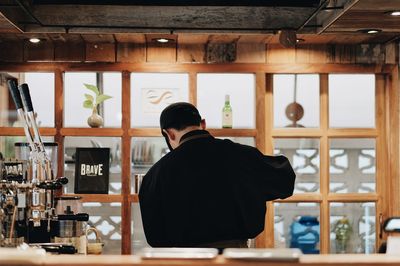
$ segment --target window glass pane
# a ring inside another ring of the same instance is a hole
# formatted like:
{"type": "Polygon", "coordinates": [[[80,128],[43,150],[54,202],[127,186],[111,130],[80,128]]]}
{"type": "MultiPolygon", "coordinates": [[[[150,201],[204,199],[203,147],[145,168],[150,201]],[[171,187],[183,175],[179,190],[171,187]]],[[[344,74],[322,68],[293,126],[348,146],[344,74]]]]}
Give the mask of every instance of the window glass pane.
{"type": "Polygon", "coordinates": [[[103,124],[107,127],[121,127],[122,115],[122,77],[121,73],[102,73],[103,77],[103,90],[106,95],[112,96],[112,98],[104,101],[103,116],[105,123],[103,124]]]}
{"type": "Polygon", "coordinates": [[[135,180],[135,174],[146,174],[150,167],[160,159],[164,155],[169,152],[167,145],[163,137],[136,137],[131,139],[132,155],[132,164],[131,162],[132,170],[131,168],[132,179],[131,183],[132,185],[131,189],[132,193],[137,193],[139,186],[140,180],[135,180]]]}
{"type": "Polygon", "coordinates": [[[138,203],[133,203],[132,206],[132,221],[131,219],[132,227],[132,235],[131,237],[132,241],[131,252],[133,254],[137,254],[137,253],[140,249],[145,247],[149,247],[144,232],[141,215],[140,208],[140,204],[138,203]]]}
{"type": "Polygon", "coordinates": [[[376,236],[375,223],[375,203],[371,202],[363,203],[346,203],[336,202],[330,204],[330,253],[364,253],[369,254],[375,252],[375,240],[376,236]]]}
{"type": "Polygon", "coordinates": [[[162,110],[167,106],[175,102],[189,102],[189,79],[188,74],[152,73],[131,73],[131,127],[159,127],[159,117],[162,110]]]}
{"type": "Polygon", "coordinates": [[[95,96],[94,92],[87,89],[84,84],[96,85],[99,89],[101,94],[112,96],[112,98],[108,99],[97,106],[98,112],[103,118],[104,123],[103,127],[120,127],[122,118],[121,107],[122,78],[121,73],[105,73],[83,72],[65,72],[64,94],[65,96],[64,101],[65,105],[64,111],[65,127],[88,127],[87,119],[92,114],[92,110],[83,107],[83,103],[85,100],[85,94],[95,96]]]}
{"type": "Polygon", "coordinates": [[[350,193],[355,192],[362,193],[375,192],[376,188],[376,181],[375,177],[376,169],[376,162],[375,139],[330,139],[330,192],[339,193],[350,193]]]}
{"type": "MultiPolygon", "coordinates": [[[[27,141],[25,136],[0,136],[0,151],[1,155],[0,157],[2,156],[7,159],[12,158],[17,158],[16,155],[15,151],[16,147],[15,148],[15,143],[26,143],[27,141]]],[[[47,142],[53,142],[54,138],[50,136],[42,136],[42,141],[46,143],[47,142]]]]}
{"type": "Polygon", "coordinates": [[[329,119],[330,127],[361,128],[375,128],[375,76],[372,74],[331,74],[329,77],[329,119]]]}
{"type": "Polygon", "coordinates": [[[106,147],[110,148],[110,158],[109,181],[109,194],[120,194],[122,185],[121,180],[121,142],[120,138],[116,137],[66,137],[64,141],[64,161],[65,159],[64,175],[68,178],[69,182],[64,188],[63,194],[74,193],[75,175],[75,155],[77,147],[106,147]]]}
{"type": "Polygon", "coordinates": [[[274,217],[274,248],[300,248],[304,254],[318,254],[320,251],[320,222],[319,224],[320,216],[319,204],[311,202],[301,202],[297,203],[274,203],[275,216],[274,217]]]}
{"type": "Polygon", "coordinates": [[[232,108],[233,128],[255,128],[255,74],[197,74],[197,105],[202,118],[206,118],[207,127],[212,128],[222,128],[222,112],[225,102],[225,95],[230,95],[230,104],[232,108]]]}
{"type": "Polygon", "coordinates": [[[0,127],[21,127],[24,125],[19,120],[14,103],[9,92],[7,81],[9,79],[17,79],[18,84],[28,83],[34,111],[37,115],[36,121],[39,127],[54,127],[54,98],[55,92],[54,77],[54,73],[35,73],[31,72],[23,73],[12,73],[0,72],[0,127]]]}
{"type": "Polygon", "coordinates": [[[320,114],[319,85],[319,75],[315,74],[277,74],[273,76],[274,123],[274,127],[319,127],[320,114]]]}
{"type": "Polygon", "coordinates": [[[275,147],[274,151],[274,155],[283,154],[289,159],[296,174],[295,188],[294,193],[319,192],[320,186],[320,172],[319,143],[318,139],[280,139],[275,139],[274,142],[275,147]]]}
{"type": "MultiPolygon", "coordinates": [[[[82,202],[83,212],[89,214],[89,224],[94,227],[99,231],[102,242],[104,242],[103,253],[101,254],[121,254],[121,203],[119,202],[108,203],[92,202],[82,202]]],[[[94,233],[91,233],[88,237],[88,242],[92,243],[96,242],[96,238],[94,233]]]]}

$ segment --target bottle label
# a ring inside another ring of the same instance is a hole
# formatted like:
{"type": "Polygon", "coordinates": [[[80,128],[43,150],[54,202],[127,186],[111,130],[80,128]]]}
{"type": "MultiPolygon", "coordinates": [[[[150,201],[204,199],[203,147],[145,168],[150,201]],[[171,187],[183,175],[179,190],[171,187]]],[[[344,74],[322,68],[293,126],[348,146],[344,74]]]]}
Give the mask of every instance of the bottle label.
{"type": "Polygon", "coordinates": [[[225,128],[232,128],[232,112],[223,112],[222,123],[222,127],[225,128]]]}

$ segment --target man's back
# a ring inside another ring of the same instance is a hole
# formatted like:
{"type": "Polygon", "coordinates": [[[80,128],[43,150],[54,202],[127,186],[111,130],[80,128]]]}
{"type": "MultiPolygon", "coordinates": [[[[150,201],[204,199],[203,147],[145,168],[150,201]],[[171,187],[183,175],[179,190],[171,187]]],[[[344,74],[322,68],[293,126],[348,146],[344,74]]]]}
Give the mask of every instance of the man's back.
{"type": "Polygon", "coordinates": [[[255,148],[235,143],[228,140],[221,140],[213,138],[207,131],[198,130],[187,133],[182,139],[180,146],[165,156],[153,166],[144,178],[139,195],[145,232],[148,243],[153,246],[174,246],[178,247],[193,246],[219,241],[245,239],[254,237],[263,230],[264,224],[266,201],[290,196],[293,190],[295,175],[289,163],[285,157],[272,157],[264,156],[255,148]]]}

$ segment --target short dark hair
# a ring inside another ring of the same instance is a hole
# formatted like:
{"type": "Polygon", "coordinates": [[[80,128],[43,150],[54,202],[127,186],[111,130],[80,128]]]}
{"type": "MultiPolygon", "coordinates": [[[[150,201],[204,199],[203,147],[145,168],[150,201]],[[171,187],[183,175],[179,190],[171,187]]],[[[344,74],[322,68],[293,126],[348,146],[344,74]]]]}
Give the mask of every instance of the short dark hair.
{"type": "Polygon", "coordinates": [[[182,130],[189,126],[196,126],[200,125],[201,121],[201,117],[197,108],[193,105],[189,103],[185,102],[179,102],[170,105],[163,110],[160,116],[160,126],[161,130],[171,128],[178,130],[182,130]]]}

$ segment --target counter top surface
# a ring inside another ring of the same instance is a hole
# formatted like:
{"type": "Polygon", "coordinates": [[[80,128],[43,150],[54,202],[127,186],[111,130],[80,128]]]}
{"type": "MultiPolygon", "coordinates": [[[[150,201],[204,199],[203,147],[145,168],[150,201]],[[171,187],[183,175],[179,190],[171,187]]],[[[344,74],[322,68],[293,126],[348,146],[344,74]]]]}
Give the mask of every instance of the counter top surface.
{"type": "Polygon", "coordinates": [[[247,260],[228,260],[221,256],[214,259],[207,260],[181,259],[183,260],[169,259],[143,259],[134,255],[101,255],[97,256],[93,255],[86,256],[80,255],[49,255],[41,257],[31,258],[0,256],[0,265],[39,265],[54,266],[58,265],[63,266],[71,265],[76,266],[83,265],[87,266],[126,265],[144,265],[148,266],[157,265],[167,265],[176,266],[192,264],[197,266],[208,265],[248,265],[252,264],[257,265],[278,265],[282,266],[291,265],[331,265],[329,266],[338,265],[400,265],[400,251],[398,256],[379,254],[366,255],[362,254],[328,255],[303,255],[298,262],[249,261],[247,260]]]}

